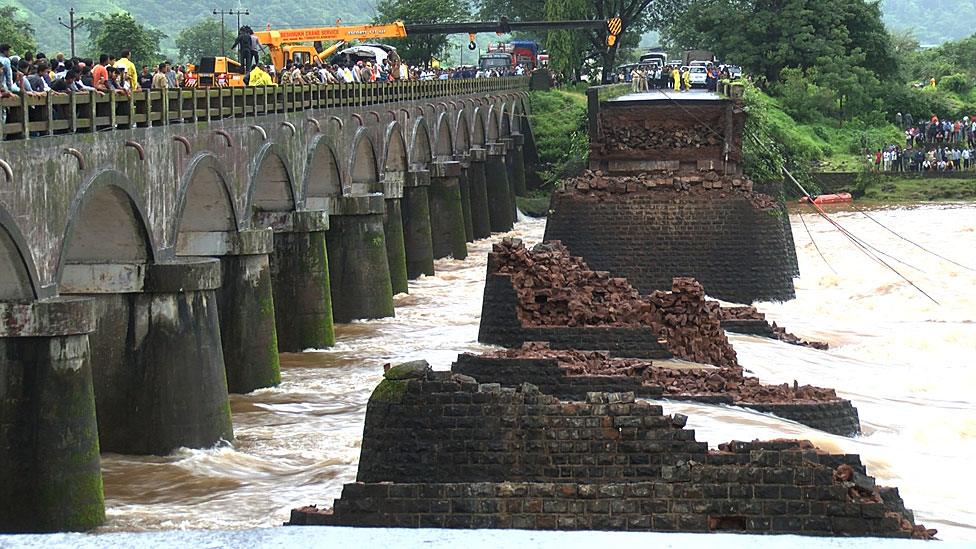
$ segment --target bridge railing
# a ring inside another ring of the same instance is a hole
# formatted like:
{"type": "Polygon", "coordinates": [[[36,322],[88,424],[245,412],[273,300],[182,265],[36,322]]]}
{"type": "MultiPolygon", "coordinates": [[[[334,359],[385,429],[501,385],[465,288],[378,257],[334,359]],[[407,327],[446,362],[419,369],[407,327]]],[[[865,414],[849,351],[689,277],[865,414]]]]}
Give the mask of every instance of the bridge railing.
{"type": "Polygon", "coordinates": [[[338,107],[361,107],[403,101],[411,101],[490,92],[528,89],[528,77],[491,78],[370,83],[254,87],[196,88],[141,90],[125,95],[116,93],[78,92],[70,94],[21,95],[0,100],[0,137],[4,140],[27,139],[59,134],[92,132],[245,117],[338,107]]]}

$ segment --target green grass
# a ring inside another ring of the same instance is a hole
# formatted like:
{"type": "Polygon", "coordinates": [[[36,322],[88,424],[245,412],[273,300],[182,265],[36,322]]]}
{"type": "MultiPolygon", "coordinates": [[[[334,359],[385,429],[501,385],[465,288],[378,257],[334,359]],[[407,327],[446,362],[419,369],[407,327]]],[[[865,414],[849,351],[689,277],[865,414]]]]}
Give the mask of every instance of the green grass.
{"type": "Polygon", "coordinates": [[[531,122],[536,144],[544,170],[540,174],[549,185],[562,178],[571,176],[583,169],[588,161],[588,141],[586,131],[586,96],[580,92],[556,90],[545,92],[534,92],[530,93],[531,122]]]}
{"type": "Polygon", "coordinates": [[[866,182],[863,186],[863,200],[872,201],[905,203],[909,202],[966,201],[976,199],[976,172],[971,179],[880,177],[868,177],[866,182]]]}

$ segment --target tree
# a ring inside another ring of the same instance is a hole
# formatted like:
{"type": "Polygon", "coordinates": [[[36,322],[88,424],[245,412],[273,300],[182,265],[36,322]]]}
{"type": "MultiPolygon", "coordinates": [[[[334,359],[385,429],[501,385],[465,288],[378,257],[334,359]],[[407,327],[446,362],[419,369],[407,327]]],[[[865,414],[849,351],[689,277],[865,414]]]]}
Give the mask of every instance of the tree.
{"type": "Polygon", "coordinates": [[[35,51],[37,46],[34,36],[34,30],[32,25],[27,21],[20,19],[17,15],[19,9],[15,6],[5,6],[0,8],[0,43],[10,44],[12,52],[19,54],[35,51]]]}
{"type": "MultiPolygon", "coordinates": [[[[376,16],[373,23],[388,23],[392,21],[401,20],[407,23],[437,23],[466,21],[470,16],[468,1],[460,0],[380,0],[376,6],[376,16]]],[[[442,56],[448,47],[449,37],[445,35],[423,35],[409,38],[385,40],[389,44],[395,46],[401,59],[411,65],[430,65],[433,58],[442,56]]]]}
{"type": "MultiPolygon", "coordinates": [[[[553,71],[561,74],[569,81],[578,81],[580,70],[589,48],[590,43],[585,34],[570,30],[554,30],[548,32],[546,47],[550,56],[550,67],[553,71]]],[[[580,13],[584,13],[587,7],[587,0],[546,0],[546,20],[556,21],[570,19],[580,13]]]]}
{"type": "MultiPolygon", "coordinates": [[[[603,82],[609,82],[615,72],[616,57],[620,48],[636,47],[642,35],[651,30],[655,30],[684,10],[690,0],[552,0],[541,1],[508,0],[480,0],[480,16],[495,19],[504,15],[513,21],[541,20],[592,19],[603,21],[619,16],[623,25],[621,35],[612,47],[607,47],[608,30],[605,26],[587,31],[550,31],[550,35],[558,32],[555,45],[570,52],[576,51],[569,38],[572,33],[589,42],[581,58],[597,58],[601,61],[603,82]],[[550,13],[559,15],[554,18],[550,13]]],[[[552,55],[549,62],[560,63],[552,55]]]]}
{"type": "Polygon", "coordinates": [[[159,62],[161,58],[159,42],[167,36],[159,30],[144,26],[136,21],[129,13],[121,12],[108,15],[102,14],[97,14],[87,17],[83,24],[89,31],[89,52],[92,57],[97,57],[101,53],[107,53],[118,56],[125,49],[131,50],[131,61],[137,65],[153,65],[159,62]]]}
{"type": "Polygon", "coordinates": [[[675,48],[709,48],[723,60],[741,65],[752,74],[776,82],[784,68],[806,69],[816,66],[821,59],[839,59],[854,56],[860,58],[859,64],[880,77],[896,74],[899,62],[891,55],[891,40],[882,23],[879,4],[862,0],[693,0],[688,9],[668,25],[665,35],[668,44],[675,48]]]}
{"type": "MultiPolygon", "coordinates": [[[[201,57],[218,55],[222,50],[222,45],[220,33],[222,27],[218,19],[208,17],[189,27],[180,32],[175,41],[179,54],[180,60],[196,63],[201,57]]],[[[229,48],[235,40],[235,35],[228,29],[224,32],[223,43],[229,48]]]]}

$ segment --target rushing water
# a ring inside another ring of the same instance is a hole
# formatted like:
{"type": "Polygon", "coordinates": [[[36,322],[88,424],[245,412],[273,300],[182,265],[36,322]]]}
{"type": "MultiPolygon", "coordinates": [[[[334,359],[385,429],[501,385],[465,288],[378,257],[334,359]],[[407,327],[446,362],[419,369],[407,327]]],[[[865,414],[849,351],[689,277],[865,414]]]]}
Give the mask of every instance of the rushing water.
{"type": "MultiPolygon", "coordinates": [[[[976,476],[967,463],[976,453],[976,273],[926,254],[857,213],[837,213],[838,221],[876,246],[920,270],[897,264],[897,268],[942,304],[934,304],[889,271],[861,255],[825,222],[807,213],[804,219],[830,266],[821,259],[796,214],[792,218],[802,276],[797,282],[797,300],[782,304],[761,304],[769,316],[799,335],[830,342],[830,352],[820,352],[753,337],[730,336],[744,366],[765,381],[813,383],[834,387],[858,406],[865,435],[855,439],[832,436],[794,423],[736,408],[666,402],[666,410],[690,415],[689,425],[713,446],[731,439],[806,437],[831,450],[861,453],[871,473],[884,483],[900,486],[906,502],[928,526],[940,529],[942,539],[976,539],[976,476]]],[[[207,450],[183,450],[165,458],[103,455],[108,522],[103,531],[203,528],[231,529],[282,524],[291,508],[308,503],[331,504],[343,485],[355,478],[365,406],[371,390],[380,380],[384,363],[425,357],[437,369],[447,369],[458,353],[483,349],[476,341],[489,241],[471,244],[467,261],[438,260],[435,275],[411,282],[410,294],[396,297],[396,318],[337,326],[338,345],[330,349],[282,356],[282,385],[231,398],[236,438],[233,445],[207,450]]],[[[872,213],[875,219],[961,263],[976,267],[976,207],[969,205],[889,209],[872,213]]],[[[514,234],[532,244],[542,238],[544,220],[520,221],[514,234]]]]}

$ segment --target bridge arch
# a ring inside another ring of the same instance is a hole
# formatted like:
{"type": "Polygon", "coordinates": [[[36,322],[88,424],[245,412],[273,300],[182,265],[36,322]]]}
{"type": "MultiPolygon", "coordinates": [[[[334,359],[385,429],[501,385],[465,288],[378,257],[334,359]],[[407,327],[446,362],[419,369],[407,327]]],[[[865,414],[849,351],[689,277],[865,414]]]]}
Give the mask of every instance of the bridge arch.
{"type": "Polygon", "coordinates": [[[483,147],[487,141],[487,133],[484,119],[485,115],[485,112],[480,106],[474,110],[472,125],[472,144],[474,145],[483,147]]]}
{"type": "Polygon", "coordinates": [[[512,105],[503,104],[501,108],[500,117],[500,136],[505,137],[510,136],[512,132],[511,113],[511,109],[512,105]]]}
{"type": "Polygon", "coordinates": [[[252,166],[246,201],[246,213],[251,214],[260,211],[294,211],[296,205],[292,174],[286,160],[287,156],[279,144],[269,143],[263,146],[258,153],[252,166]]]}
{"type": "Polygon", "coordinates": [[[219,160],[212,154],[208,152],[197,155],[191,160],[184,174],[177,198],[177,205],[175,213],[176,222],[172,242],[179,243],[179,234],[191,232],[223,232],[238,230],[238,218],[227,174],[219,160]]]}
{"type": "Polygon", "coordinates": [[[4,207],[0,204],[0,301],[31,301],[38,297],[38,289],[35,265],[22,234],[4,207]]]}
{"type": "Polygon", "coordinates": [[[497,142],[500,136],[499,120],[498,113],[496,106],[492,105],[488,110],[487,117],[487,121],[486,134],[488,142],[493,143],[497,142]]]}
{"type": "Polygon", "coordinates": [[[454,139],[450,122],[450,116],[448,112],[444,112],[439,115],[436,126],[435,139],[435,156],[440,160],[449,160],[453,157],[454,149],[454,139]]]}
{"type": "Polygon", "coordinates": [[[301,195],[306,209],[313,210],[327,209],[327,200],[342,195],[342,186],[338,160],[335,150],[326,135],[319,135],[314,138],[309,149],[310,151],[307,158],[301,195]]]}
{"type": "Polygon", "coordinates": [[[471,147],[471,130],[466,111],[462,110],[457,113],[454,132],[455,154],[461,156],[467,156],[471,147]]]}
{"type": "Polygon", "coordinates": [[[59,259],[56,279],[59,289],[72,293],[87,293],[96,287],[111,287],[118,291],[122,288],[139,288],[127,285],[134,281],[115,280],[107,282],[96,279],[93,271],[88,271],[83,267],[74,272],[73,267],[97,264],[121,265],[143,264],[153,261],[155,252],[144,207],[140,197],[134,186],[123,173],[113,170],[104,170],[93,175],[91,179],[79,189],[70,209],[59,259]],[[72,271],[66,286],[65,281],[67,271],[72,271]]]}
{"type": "Polygon", "coordinates": [[[520,132],[523,121],[523,112],[524,114],[521,97],[512,102],[510,116],[511,132],[520,132]]]}
{"type": "Polygon", "coordinates": [[[413,125],[408,152],[409,163],[412,168],[421,169],[425,169],[432,159],[432,152],[428,127],[423,117],[418,117],[413,125]]]}
{"type": "Polygon", "coordinates": [[[397,122],[392,122],[387,127],[385,134],[384,157],[384,172],[406,172],[409,165],[409,159],[406,144],[404,139],[401,125],[397,122]]]}
{"type": "Polygon", "coordinates": [[[382,192],[382,186],[379,181],[379,175],[375,151],[372,140],[365,128],[358,128],[353,138],[349,163],[349,171],[351,182],[352,195],[358,195],[382,192]]]}

